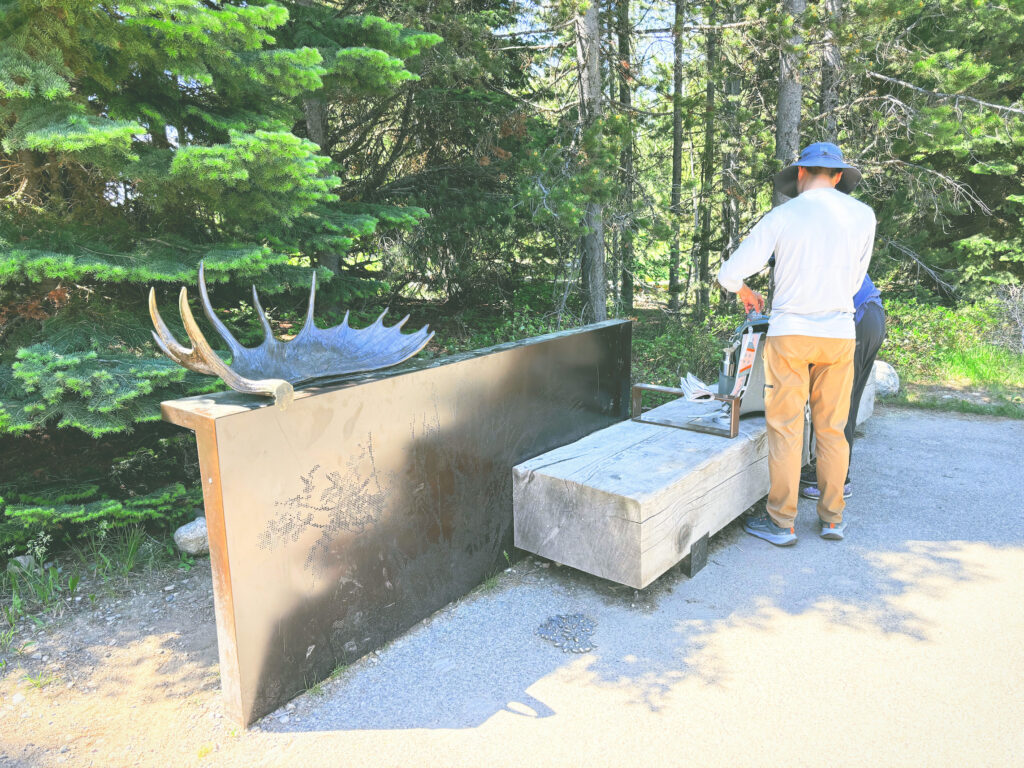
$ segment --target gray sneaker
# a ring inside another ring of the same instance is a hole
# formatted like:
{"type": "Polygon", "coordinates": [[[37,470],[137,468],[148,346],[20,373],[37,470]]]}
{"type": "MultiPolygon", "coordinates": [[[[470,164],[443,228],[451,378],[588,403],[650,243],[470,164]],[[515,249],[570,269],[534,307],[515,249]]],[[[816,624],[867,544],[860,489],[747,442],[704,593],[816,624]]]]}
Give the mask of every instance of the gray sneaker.
{"type": "Polygon", "coordinates": [[[783,528],[775,524],[773,520],[765,513],[744,519],[743,529],[750,534],[763,539],[777,546],[789,546],[795,544],[797,540],[794,528],[783,528]]]}
{"type": "MultiPolygon", "coordinates": [[[[800,489],[800,495],[806,498],[817,500],[821,498],[821,492],[816,481],[812,484],[808,484],[800,489]]],[[[845,482],[843,490],[843,499],[849,499],[852,495],[852,487],[850,482],[845,482]]]]}
{"type": "Polygon", "coordinates": [[[824,521],[820,521],[821,528],[820,532],[821,538],[832,540],[843,540],[847,522],[844,520],[838,523],[828,523],[824,521]]]}

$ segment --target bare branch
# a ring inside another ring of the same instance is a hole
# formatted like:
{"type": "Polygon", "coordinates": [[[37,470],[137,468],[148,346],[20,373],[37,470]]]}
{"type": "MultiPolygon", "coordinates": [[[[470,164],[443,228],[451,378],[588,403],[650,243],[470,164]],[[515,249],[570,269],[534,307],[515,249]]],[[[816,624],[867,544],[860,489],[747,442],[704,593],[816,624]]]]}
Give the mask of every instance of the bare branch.
{"type": "Polygon", "coordinates": [[[539,29],[515,30],[508,32],[494,34],[493,37],[500,38],[518,37],[534,35],[551,34],[566,28],[574,23],[573,18],[568,21],[551,27],[539,29]]]}
{"type": "Polygon", "coordinates": [[[494,49],[496,51],[529,50],[547,50],[564,48],[572,44],[568,42],[563,42],[561,43],[543,45],[537,45],[507,46],[494,49]]]}
{"type": "Polygon", "coordinates": [[[637,108],[623,103],[616,100],[608,100],[608,103],[618,108],[631,113],[654,117],[672,116],[672,111],[662,112],[653,112],[637,108]]]}
{"type": "Polygon", "coordinates": [[[984,215],[991,215],[992,211],[987,205],[974,191],[970,186],[932,168],[900,160],[895,158],[882,163],[882,165],[893,165],[914,169],[935,178],[948,188],[952,193],[954,202],[964,202],[972,209],[976,206],[984,215]]]}
{"type": "MultiPolygon", "coordinates": [[[[954,286],[942,278],[940,274],[947,271],[929,266],[921,256],[907,246],[891,239],[882,237],[881,240],[884,244],[909,258],[912,263],[916,265],[918,274],[925,273],[935,284],[939,288],[951,296],[955,296],[956,290],[954,286]]],[[[900,261],[894,257],[890,256],[894,261],[900,261]]]]}
{"type": "MultiPolygon", "coordinates": [[[[740,28],[764,25],[764,19],[750,20],[730,23],[709,25],[705,24],[691,25],[685,25],[679,28],[679,32],[718,31],[733,28],[740,28]]],[[[663,27],[665,28],[643,29],[634,30],[635,35],[668,34],[676,31],[676,27],[663,27]]]]}
{"type": "Polygon", "coordinates": [[[1020,115],[1024,115],[1024,109],[991,103],[961,94],[951,94],[928,90],[898,79],[886,76],[869,70],[866,75],[874,79],[894,84],[924,95],[937,101],[953,101],[957,107],[961,100],[965,101],[1005,113],[1020,115]]]}

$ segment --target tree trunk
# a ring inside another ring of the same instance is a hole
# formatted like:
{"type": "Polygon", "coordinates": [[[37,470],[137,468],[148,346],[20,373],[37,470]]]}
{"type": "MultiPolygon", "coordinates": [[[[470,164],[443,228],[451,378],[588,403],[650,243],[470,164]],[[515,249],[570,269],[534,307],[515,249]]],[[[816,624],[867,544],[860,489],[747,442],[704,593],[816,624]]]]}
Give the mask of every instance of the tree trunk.
{"type": "Polygon", "coordinates": [[[680,307],[679,297],[680,289],[679,275],[680,255],[681,181],[682,159],[682,59],[683,55],[682,30],[684,11],[684,0],[675,0],[675,21],[673,33],[674,43],[673,78],[673,133],[672,156],[672,180],[670,210],[672,233],[670,248],[669,287],[669,310],[678,311],[680,307]]]}
{"type": "MultiPolygon", "coordinates": [[[[742,88],[739,75],[728,61],[723,59],[725,65],[729,70],[725,87],[725,115],[724,124],[727,137],[724,146],[721,177],[723,193],[722,211],[723,239],[721,254],[721,261],[726,261],[739,244],[740,210],[741,191],[738,178],[738,157],[737,148],[742,129],[738,122],[737,114],[738,104],[742,88]]],[[[729,22],[737,22],[740,18],[737,6],[733,5],[730,14],[729,22]]],[[[731,303],[731,297],[726,294],[720,296],[720,302],[724,304],[731,303]]]]}
{"type": "MultiPolygon", "coordinates": [[[[600,30],[597,4],[591,0],[582,17],[578,12],[575,19],[580,98],[580,128],[582,133],[592,127],[602,114],[600,51],[600,30]]],[[[587,231],[580,237],[581,269],[584,297],[584,319],[589,322],[598,322],[607,319],[606,296],[606,285],[604,273],[604,243],[603,206],[600,202],[590,201],[586,205],[583,223],[587,231]]]]}
{"type": "MultiPolygon", "coordinates": [[[[327,133],[327,108],[322,90],[315,95],[309,94],[303,97],[302,102],[306,125],[308,139],[318,145],[322,154],[328,154],[328,149],[325,145],[327,133]]],[[[316,5],[315,0],[295,0],[296,4],[310,9],[316,5]]]]}
{"type": "MultiPolygon", "coordinates": [[[[705,98],[704,137],[701,165],[700,219],[699,261],[697,267],[698,293],[697,316],[701,321],[710,313],[710,280],[709,259],[711,232],[712,184],[714,164],[716,104],[715,103],[715,82],[718,64],[718,45],[717,32],[709,29],[706,36],[706,51],[707,73],[705,98]]],[[[708,25],[713,26],[716,21],[713,4],[708,4],[708,25]]]]}
{"type": "Polygon", "coordinates": [[[313,96],[307,96],[302,99],[308,139],[319,146],[322,154],[327,154],[326,140],[327,132],[326,104],[322,98],[313,96]]]}
{"type": "MultiPolygon", "coordinates": [[[[781,42],[779,85],[776,126],[776,153],[777,167],[781,169],[796,160],[799,149],[802,86],[799,75],[800,57],[793,49],[801,44],[800,23],[806,7],[806,0],[783,0],[783,11],[794,19],[794,33],[787,39],[781,42]]],[[[785,201],[785,197],[776,188],[773,192],[773,205],[777,205],[785,201]]]]}
{"type": "Polygon", "coordinates": [[[632,312],[634,295],[633,286],[634,253],[633,234],[633,147],[632,90],[630,81],[632,77],[630,7],[630,0],[618,0],[617,11],[617,28],[619,67],[619,100],[624,110],[628,128],[628,133],[623,145],[620,160],[624,200],[623,223],[619,240],[619,257],[621,273],[621,304],[622,312],[628,315],[632,312]]]}
{"type": "MultiPolygon", "coordinates": [[[[620,233],[621,227],[613,227],[605,232],[611,234],[605,245],[605,261],[606,283],[611,291],[612,316],[618,316],[620,311],[621,240],[620,233]]],[[[615,58],[609,54],[601,58],[602,80],[602,98],[606,98],[609,105],[615,104],[618,97],[618,88],[619,78],[615,64],[615,58]]],[[[603,14],[599,11],[599,15],[602,21],[602,51],[610,52],[616,49],[617,21],[617,8],[609,2],[603,14]]]]}
{"type": "Polygon", "coordinates": [[[615,276],[621,273],[621,242],[620,233],[613,229],[611,234],[610,259],[606,257],[606,262],[611,273],[612,277],[610,281],[612,294],[611,299],[613,317],[621,314],[621,288],[620,283],[615,276]]]}
{"type": "Polygon", "coordinates": [[[825,121],[822,133],[823,140],[834,143],[838,141],[837,110],[838,106],[838,85],[842,71],[841,49],[836,41],[836,34],[842,22],[842,0],[824,0],[826,30],[821,62],[821,80],[820,111],[824,116],[825,121]]]}

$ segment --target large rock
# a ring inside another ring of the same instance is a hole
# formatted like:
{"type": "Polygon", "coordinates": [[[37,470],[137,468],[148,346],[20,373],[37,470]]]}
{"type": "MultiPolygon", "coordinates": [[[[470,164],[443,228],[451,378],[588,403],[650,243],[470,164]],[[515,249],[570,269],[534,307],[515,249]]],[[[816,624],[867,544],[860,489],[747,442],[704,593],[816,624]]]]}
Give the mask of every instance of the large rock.
{"type": "Polygon", "coordinates": [[[7,569],[10,572],[16,572],[19,570],[31,570],[34,565],[34,558],[30,555],[27,554],[14,557],[8,562],[7,569]]]}
{"type": "Polygon", "coordinates": [[[209,545],[206,521],[205,517],[200,517],[195,520],[177,529],[174,534],[174,542],[182,552],[191,555],[197,555],[209,552],[209,545]]]}
{"type": "Polygon", "coordinates": [[[894,368],[888,363],[881,361],[875,361],[873,367],[872,374],[875,384],[876,394],[880,396],[890,396],[895,395],[899,392],[900,384],[899,376],[894,368]]]}

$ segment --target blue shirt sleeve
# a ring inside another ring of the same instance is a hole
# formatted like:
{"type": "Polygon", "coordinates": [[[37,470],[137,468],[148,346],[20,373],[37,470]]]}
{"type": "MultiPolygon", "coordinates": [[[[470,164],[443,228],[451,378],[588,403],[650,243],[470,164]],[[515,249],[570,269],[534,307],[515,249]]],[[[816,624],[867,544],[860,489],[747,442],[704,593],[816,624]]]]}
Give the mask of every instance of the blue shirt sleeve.
{"type": "Polygon", "coordinates": [[[860,320],[865,305],[872,303],[882,306],[880,298],[880,293],[871,280],[866,274],[864,280],[860,288],[854,296],[855,322],[860,320]]]}

